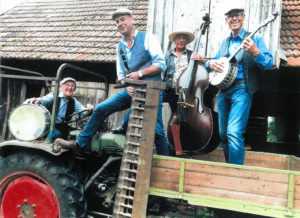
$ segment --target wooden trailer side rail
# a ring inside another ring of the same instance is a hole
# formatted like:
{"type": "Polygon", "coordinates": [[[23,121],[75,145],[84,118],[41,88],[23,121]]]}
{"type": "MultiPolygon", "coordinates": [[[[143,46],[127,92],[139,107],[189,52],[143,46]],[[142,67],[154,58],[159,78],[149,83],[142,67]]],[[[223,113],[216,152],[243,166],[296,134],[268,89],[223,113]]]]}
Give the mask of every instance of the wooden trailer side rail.
{"type": "Polygon", "coordinates": [[[296,171],[300,169],[300,159],[293,156],[250,152],[246,152],[251,156],[263,156],[272,163],[272,157],[277,164],[279,169],[275,169],[250,166],[242,166],[222,163],[197,160],[158,156],[154,156],[152,164],[152,168],[149,193],[153,195],[170,198],[186,200],[192,205],[196,205],[242,212],[260,215],[276,217],[300,217],[300,172],[296,171]],[[284,163],[286,170],[281,169],[284,163]]]}

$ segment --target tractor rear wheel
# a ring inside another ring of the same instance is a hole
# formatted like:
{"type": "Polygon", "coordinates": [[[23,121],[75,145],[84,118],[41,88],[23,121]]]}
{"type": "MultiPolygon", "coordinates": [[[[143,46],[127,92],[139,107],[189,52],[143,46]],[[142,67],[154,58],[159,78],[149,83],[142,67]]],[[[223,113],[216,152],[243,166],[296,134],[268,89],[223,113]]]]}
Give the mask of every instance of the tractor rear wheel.
{"type": "Polygon", "coordinates": [[[84,197],[84,192],[83,187],[79,182],[77,175],[69,171],[59,161],[54,161],[52,157],[41,154],[35,154],[27,152],[22,152],[11,155],[0,161],[0,200],[1,204],[0,217],[5,218],[17,217],[28,218],[36,217],[37,218],[47,217],[52,218],[71,218],[85,217],[86,211],[86,201],[84,197]]]}

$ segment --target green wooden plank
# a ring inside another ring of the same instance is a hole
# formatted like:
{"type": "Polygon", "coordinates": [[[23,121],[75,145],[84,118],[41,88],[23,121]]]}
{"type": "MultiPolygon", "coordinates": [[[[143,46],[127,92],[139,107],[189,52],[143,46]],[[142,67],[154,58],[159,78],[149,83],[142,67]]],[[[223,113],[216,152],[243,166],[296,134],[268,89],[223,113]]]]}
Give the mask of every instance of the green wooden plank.
{"type": "Polygon", "coordinates": [[[184,159],[182,159],[181,162],[180,172],[179,183],[179,188],[178,197],[176,198],[181,198],[183,194],[184,181],[185,169],[185,164],[186,160],[184,159]]]}
{"type": "Polygon", "coordinates": [[[285,214],[288,217],[293,217],[293,212],[294,196],[294,188],[295,180],[295,176],[294,174],[290,174],[289,179],[289,184],[288,197],[288,201],[287,210],[285,214]]]}
{"type": "MultiPolygon", "coordinates": [[[[213,166],[217,166],[227,168],[243,169],[247,170],[258,171],[275,173],[282,174],[289,174],[292,172],[294,173],[292,174],[299,175],[300,177],[300,172],[296,171],[281,170],[268,168],[258,167],[249,166],[243,165],[239,165],[223,163],[214,162],[198,160],[189,159],[185,159],[186,161],[186,163],[192,163],[208,165],[213,166]]],[[[180,161],[183,159],[172,157],[160,156],[155,155],[153,158],[158,159],[169,160],[176,161],[180,161]]]]}
{"type": "MultiPolygon", "coordinates": [[[[268,205],[248,202],[235,200],[212,197],[200,195],[188,194],[184,193],[179,199],[187,200],[189,204],[215,208],[223,209],[241,212],[259,215],[265,216],[269,216],[279,218],[284,218],[288,216],[286,216],[287,208],[285,207],[281,207],[273,205],[268,205]]],[[[160,189],[155,189],[150,187],[149,194],[152,195],[170,198],[175,198],[175,199],[179,197],[177,192],[173,191],[169,191],[160,189]]],[[[300,210],[294,210],[293,218],[300,218],[300,210]]]]}

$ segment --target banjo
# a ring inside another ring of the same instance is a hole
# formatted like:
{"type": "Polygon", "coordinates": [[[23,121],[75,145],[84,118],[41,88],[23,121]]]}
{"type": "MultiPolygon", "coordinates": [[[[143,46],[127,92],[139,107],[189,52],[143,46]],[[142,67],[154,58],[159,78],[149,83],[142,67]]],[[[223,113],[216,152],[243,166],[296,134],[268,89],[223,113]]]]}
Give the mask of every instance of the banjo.
{"type": "MultiPolygon", "coordinates": [[[[213,85],[220,89],[226,89],[231,86],[235,79],[237,75],[238,71],[238,64],[235,58],[235,57],[242,49],[242,42],[240,46],[229,58],[228,56],[222,57],[219,60],[224,62],[224,69],[222,73],[214,71],[210,72],[209,75],[209,82],[213,85]]],[[[278,12],[275,12],[268,18],[261,23],[254,32],[249,35],[248,37],[252,38],[257,31],[262,27],[275,20],[276,18],[279,14],[278,12]]]]}

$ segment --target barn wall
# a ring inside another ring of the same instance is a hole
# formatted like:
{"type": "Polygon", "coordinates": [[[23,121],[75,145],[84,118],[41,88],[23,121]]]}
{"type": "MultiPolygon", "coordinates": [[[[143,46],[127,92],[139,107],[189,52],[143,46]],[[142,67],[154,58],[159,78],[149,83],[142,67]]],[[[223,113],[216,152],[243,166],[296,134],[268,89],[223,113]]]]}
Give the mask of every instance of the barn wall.
{"type": "MultiPolygon", "coordinates": [[[[253,31],[276,10],[281,14],[281,0],[149,0],[147,30],[157,36],[164,53],[168,50],[169,41],[168,37],[170,33],[182,27],[192,32],[197,36],[201,23],[203,23],[202,17],[207,13],[209,14],[212,22],[206,34],[201,37],[198,53],[207,58],[212,58],[215,54],[219,45],[225,37],[229,36],[230,30],[226,22],[224,13],[227,11],[229,6],[238,5],[244,7],[246,17],[244,27],[247,31],[253,31]]],[[[277,48],[279,47],[279,40],[281,16],[278,16],[276,20],[266,26],[261,28],[258,33],[263,36],[267,46],[275,58],[277,48]]],[[[167,103],[164,103],[163,112],[163,117],[165,129],[166,130],[171,112],[167,103]]],[[[188,49],[193,50],[195,41],[187,45],[188,49]]],[[[175,46],[173,42],[172,48],[175,46]]]]}
{"type": "MultiPolygon", "coordinates": [[[[275,11],[279,11],[281,14],[281,0],[149,0],[149,8],[147,30],[157,36],[160,42],[164,53],[167,51],[169,41],[168,36],[171,32],[176,31],[177,28],[182,27],[186,28],[195,34],[202,23],[202,17],[207,13],[210,15],[212,23],[210,25],[210,29],[201,39],[201,44],[198,51],[203,57],[210,58],[214,56],[219,44],[222,40],[230,34],[230,30],[225,21],[224,13],[229,4],[232,5],[244,5],[246,17],[244,25],[245,29],[252,32],[260,23],[271,15],[275,11]]],[[[280,16],[278,16],[276,20],[267,26],[260,29],[259,33],[263,35],[265,42],[271,53],[275,56],[279,44],[280,22],[280,16]]],[[[193,50],[194,42],[188,45],[188,49],[193,50]]]]}

